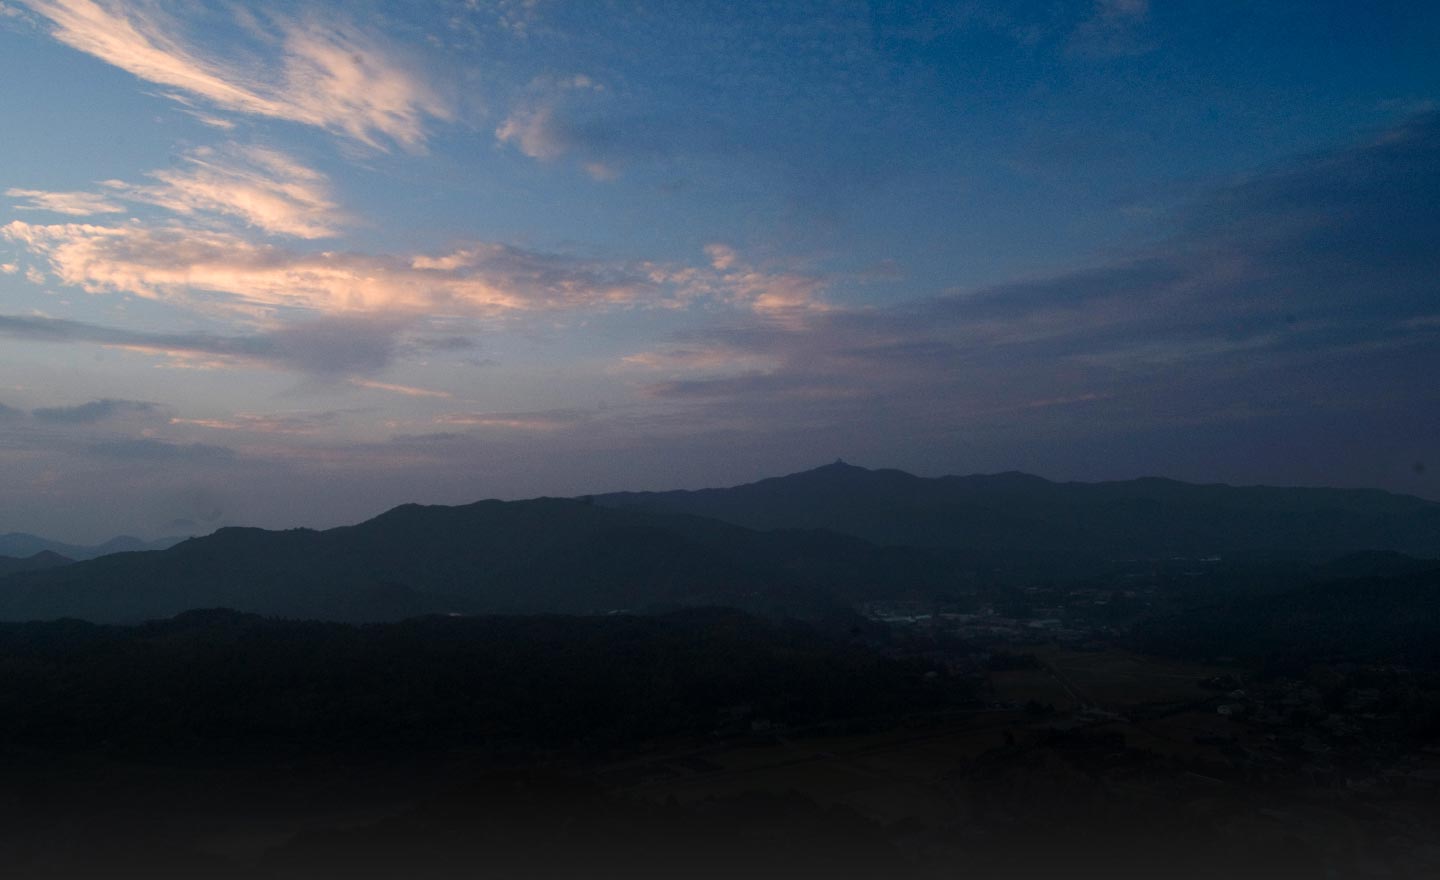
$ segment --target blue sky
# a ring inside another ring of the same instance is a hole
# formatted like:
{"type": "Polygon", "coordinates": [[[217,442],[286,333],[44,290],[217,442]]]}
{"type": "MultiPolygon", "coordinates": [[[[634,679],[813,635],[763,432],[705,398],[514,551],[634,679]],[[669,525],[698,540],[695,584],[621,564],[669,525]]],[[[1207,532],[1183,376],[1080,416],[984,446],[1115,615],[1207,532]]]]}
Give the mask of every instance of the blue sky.
{"type": "Polygon", "coordinates": [[[844,459],[931,474],[1023,469],[1059,480],[1160,475],[1201,481],[1370,486],[1440,498],[1440,246],[1440,11],[1426,4],[1237,2],[907,3],[502,2],[189,4],[82,0],[0,0],[0,527],[80,540],[207,531],[220,525],[326,526],[359,520],[398,503],[727,484],[844,459]]]}

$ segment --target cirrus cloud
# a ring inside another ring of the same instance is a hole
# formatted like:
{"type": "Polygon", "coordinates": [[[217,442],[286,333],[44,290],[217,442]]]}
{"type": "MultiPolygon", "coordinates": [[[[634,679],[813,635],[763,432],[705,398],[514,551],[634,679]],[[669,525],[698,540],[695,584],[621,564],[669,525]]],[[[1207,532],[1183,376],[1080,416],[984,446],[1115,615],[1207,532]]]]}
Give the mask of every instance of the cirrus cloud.
{"type": "Polygon", "coordinates": [[[32,416],[43,422],[54,424],[94,424],[128,415],[152,416],[162,409],[155,403],[105,398],[73,406],[37,408],[31,412],[32,416]]]}
{"type": "Polygon", "coordinates": [[[133,184],[118,180],[103,181],[107,195],[84,192],[58,192],[13,188],[6,191],[7,196],[24,200],[20,210],[42,210],[76,217],[125,211],[116,201],[153,204],[183,217],[207,222],[224,218],[238,218],[251,227],[267,233],[312,239],[335,236],[348,219],[331,198],[329,178],[279,151],[263,147],[231,144],[218,148],[204,147],[186,153],[180,166],[149,173],[158,184],[133,184]]]}
{"type": "Polygon", "coordinates": [[[332,131],[379,150],[393,143],[409,150],[423,149],[428,119],[446,121],[454,117],[449,105],[424,78],[406,65],[378,38],[343,20],[247,19],[245,32],[253,35],[254,45],[226,54],[221,47],[200,44],[189,35],[182,20],[152,4],[119,3],[112,0],[23,0],[32,10],[50,21],[54,39],[148,81],[177,91],[171,97],[186,103],[198,100],[223,111],[285,120],[332,131]]]}
{"type": "Polygon", "coordinates": [[[100,194],[76,191],[64,192],[48,191],[18,188],[10,188],[5,191],[5,195],[12,198],[20,199],[24,202],[16,206],[21,210],[35,210],[74,216],[90,216],[98,214],[119,213],[124,211],[123,207],[110,201],[100,194]]]}
{"type": "Polygon", "coordinates": [[[134,185],[112,180],[104,184],[120,197],[150,203],[184,216],[220,214],[239,218],[248,225],[269,233],[312,239],[336,236],[346,220],[331,196],[327,177],[278,151],[262,147],[230,145],[219,149],[201,148],[186,154],[182,167],[151,172],[150,176],[159,181],[159,185],[134,185]]]}
{"type": "MultiPolygon", "coordinates": [[[[47,317],[0,315],[0,336],[30,342],[92,345],[160,355],[182,364],[206,366],[238,363],[299,372],[325,380],[350,379],[363,387],[398,388],[377,383],[364,384],[360,377],[380,372],[410,349],[425,350],[424,341],[406,341],[412,329],[410,320],[394,315],[321,317],[272,327],[255,333],[231,335],[200,333],[165,333],[131,330],[47,317]]],[[[66,411],[57,411],[55,420],[65,421],[66,411]]],[[[87,404],[82,413],[95,411],[97,404],[87,404]]]]}
{"type": "Polygon", "coordinates": [[[653,270],[643,265],[590,261],[494,243],[481,243],[439,255],[392,256],[334,252],[297,252],[230,233],[177,226],[65,224],[37,225],[16,221],[0,228],[0,233],[46,261],[51,272],[63,283],[94,293],[125,293],[197,307],[245,311],[254,309],[301,308],[325,314],[356,313],[445,314],[488,317],[527,311],[605,307],[654,301],[666,295],[653,270]]]}
{"type": "MultiPolygon", "coordinates": [[[[850,438],[907,436],[922,444],[982,431],[1078,438],[1105,432],[1165,430],[1234,423],[1279,424],[1296,415],[1400,420],[1400,413],[1432,408],[1437,394],[1423,380],[1440,350],[1440,256],[1433,244],[1440,230],[1436,183],[1440,176],[1440,115],[1431,112],[1356,146],[1302,157],[1212,190],[1176,215],[1171,238],[1091,265],[1040,277],[879,307],[794,311],[787,321],[770,320],[761,309],[676,334],[664,345],[623,357],[615,369],[647,367],[650,374],[636,377],[640,394],[702,412],[741,415],[777,431],[788,425],[850,438]]],[[[733,278],[738,293],[752,270],[728,247],[710,248],[715,278],[733,278]]]]}

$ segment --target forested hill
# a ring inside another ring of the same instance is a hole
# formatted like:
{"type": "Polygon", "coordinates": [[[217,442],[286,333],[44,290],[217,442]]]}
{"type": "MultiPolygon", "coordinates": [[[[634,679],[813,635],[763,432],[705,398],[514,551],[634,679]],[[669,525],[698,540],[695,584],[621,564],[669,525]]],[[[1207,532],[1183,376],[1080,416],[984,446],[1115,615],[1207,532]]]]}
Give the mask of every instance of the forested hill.
{"type": "Polygon", "coordinates": [[[893,470],[874,471],[840,464],[728,489],[503,502],[491,500],[455,507],[404,505],[358,525],[321,531],[229,528],[161,551],[114,554],[57,568],[52,557],[0,566],[0,621],[69,617],[108,622],[129,622],[169,616],[195,608],[220,607],[288,617],[356,621],[391,620],[426,613],[602,612],[717,603],[764,613],[807,613],[860,600],[934,594],[977,572],[1074,578],[1102,561],[1184,557],[1267,558],[1308,564],[1356,553],[1440,558],[1440,504],[1377,491],[1195,485],[1158,479],[1096,484],[1056,483],[1019,473],[927,479],[893,470]]]}
{"type": "Polygon", "coordinates": [[[1319,562],[1359,551],[1394,551],[1420,557],[1440,557],[1440,503],[1381,491],[1193,484],[1157,478],[1095,483],[1058,483],[1020,473],[922,478],[897,470],[870,470],[838,462],[812,470],[725,489],[596,495],[596,503],[618,508],[705,516],[756,529],[808,528],[832,530],[881,544],[927,546],[987,554],[1069,553],[1124,558],[1147,558],[1248,555],[1319,562]]]}
{"type": "Polygon", "coordinates": [[[20,558],[9,556],[0,556],[0,576],[14,573],[44,570],[70,564],[73,560],[49,551],[42,551],[20,558]]]}
{"type": "Polygon", "coordinates": [[[1133,634],[1134,646],[1148,653],[1192,659],[1234,658],[1278,671],[1302,672],[1315,664],[1336,662],[1404,664],[1440,671],[1440,561],[1411,561],[1411,570],[1394,576],[1334,579],[1280,592],[1254,596],[1232,595],[1211,605],[1148,621],[1133,634]]]}
{"type": "Polygon", "coordinates": [[[101,622],[126,622],[166,617],[194,608],[219,607],[288,617],[337,620],[392,620],[425,613],[544,612],[592,613],[657,606],[722,604],[762,611],[785,611],[945,584],[949,565],[929,552],[877,548],[851,537],[812,532],[763,533],[694,517],[619,510],[567,499],[539,499],[520,502],[485,501],[458,507],[405,505],[359,525],[322,531],[227,528],[162,551],[113,555],[56,569],[0,578],[0,619],[18,620],[72,617],[101,622]]]}
{"type": "Polygon", "coordinates": [[[408,753],[470,746],[503,739],[529,747],[630,742],[663,734],[707,735],[725,721],[724,709],[741,704],[758,717],[799,725],[819,720],[934,708],[968,696],[960,682],[942,684],[923,678],[930,666],[887,658],[795,623],[773,624],[727,609],[693,609],[656,616],[483,616],[459,619],[436,617],[373,625],[281,621],[210,609],[128,628],[67,621],[0,625],[0,712],[17,721],[0,729],[0,749],[114,753],[164,760],[229,752],[275,756],[293,753],[336,754],[358,749],[408,753]]]}

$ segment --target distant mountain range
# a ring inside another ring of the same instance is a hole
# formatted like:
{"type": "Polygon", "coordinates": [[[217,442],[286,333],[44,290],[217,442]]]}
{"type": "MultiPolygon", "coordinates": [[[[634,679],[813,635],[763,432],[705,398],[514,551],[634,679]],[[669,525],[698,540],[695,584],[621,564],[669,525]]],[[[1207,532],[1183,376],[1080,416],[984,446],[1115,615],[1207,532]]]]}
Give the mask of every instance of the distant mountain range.
{"type": "Polygon", "coordinates": [[[897,470],[871,470],[839,462],[812,470],[725,489],[596,495],[595,503],[616,508],[707,517],[755,529],[821,529],[858,537],[877,544],[935,547],[1002,558],[1037,553],[1125,558],[1205,557],[1239,555],[1318,562],[1361,551],[1391,551],[1419,557],[1440,557],[1440,503],[1374,490],[1199,485],[1157,478],[1095,483],[1058,483],[1022,473],[922,478],[897,470]]]}
{"type": "Polygon", "coordinates": [[[71,564],[73,560],[49,551],[42,551],[27,557],[18,558],[6,556],[0,556],[0,576],[16,573],[34,571],[39,571],[71,564]]]}
{"type": "Polygon", "coordinates": [[[345,620],[388,620],[429,613],[536,612],[604,613],[613,610],[717,604],[764,612],[814,610],[873,595],[885,596],[943,588],[952,568],[940,554],[921,550],[878,548],[855,538],[821,532],[788,531],[764,533],[695,517],[611,509],[579,500],[540,499],[515,502],[487,501],[456,507],[405,505],[359,525],[321,531],[226,528],[158,552],[111,555],[51,570],[18,574],[0,580],[0,619],[17,620],[71,616],[99,622],[126,622],[165,617],[196,608],[222,607],[277,616],[345,620]]]}
{"type": "Polygon", "coordinates": [[[0,536],[0,557],[24,558],[45,552],[53,553],[71,560],[87,560],[114,553],[168,549],[186,538],[180,537],[163,538],[153,541],[146,541],[127,535],[111,539],[102,544],[93,546],[68,544],[25,533],[12,532],[0,536]]]}
{"type": "Polygon", "coordinates": [[[358,525],[321,531],[229,528],[155,552],[113,554],[50,569],[0,576],[0,620],[75,617],[102,622],[132,622],[211,606],[294,618],[388,620],[430,613],[549,612],[585,613],[715,604],[768,613],[817,614],[861,600],[938,594],[993,567],[1020,571],[1042,558],[1056,571],[1078,572],[1088,560],[1247,555],[1312,563],[1359,552],[1440,558],[1440,504],[1376,491],[1192,485],[1158,478],[1096,484],[1056,483],[1022,474],[925,479],[895,470],[870,470],[840,463],[735,488],[510,502],[488,501],[457,507],[404,505],[358,525]]]}

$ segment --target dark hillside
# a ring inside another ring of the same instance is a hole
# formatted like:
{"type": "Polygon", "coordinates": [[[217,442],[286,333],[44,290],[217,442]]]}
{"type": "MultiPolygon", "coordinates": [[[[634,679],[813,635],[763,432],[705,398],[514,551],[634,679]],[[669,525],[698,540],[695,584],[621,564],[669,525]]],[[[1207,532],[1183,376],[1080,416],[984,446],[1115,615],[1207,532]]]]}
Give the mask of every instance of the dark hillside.
{"type": "Polygon", "coordinates": [[[762,533],[694,517],[619,510],[561,498],[518,502],[484,501],[460,507],[402,506],[359,525],[318,532],[228,528],[160,552],[117,554],[53,571],[18,575],[0,581],[0,618],[16,620],[71,616],[99,622],[122,622],[167,617],[193,608],[222,607],[287,617],[359,621],[398,619],[424,613],[553,612],[594,613],[659,606],[722,604],[759,610],[791,610],[944,585],[948,563],[928,552],[878,549],[852,537],[813,533],[762,533]]]}
{"type": "Polygon", "coordinates": [[[1249,487],[1192,484],[1157,478],[1097,483],[1056,483],[1021,473],[923,478],[896,470],[869,470],[839,462],[813,470],[726,489],[601,495],[595,501],[616,508],[694,514],[758,529],[817,528],[852,535],[880,544],[940,547],[991,558],[1046,554],[1116,558],[1151,558],[1243,555],[1318,562],[1356,551],[1391,551],[1424,557],[1440,557],[1440,503],[1373,490],[1249,487]]]}
{"type": "Polygon", "coordinates": [[[1277,593],[1253,596],[1230,596],[1224,601],[1148,622],[1134,636],[1137,648],[1156,655],[1204,659],[1230,657],[1276,669],[1303,670],[1312,664],[1333,662],[1400,664],[1440,670],[1440,564],[1430,560],[1428,567],[1396,576],[1332,579],[1277,593]]]}
{"type": "Polygon", "coordinates": [[[45,570],[71,564],[73,560],[50,551],[41,551],[23,558],[0,556],[0,576],[16,573],[45,570]]]}

